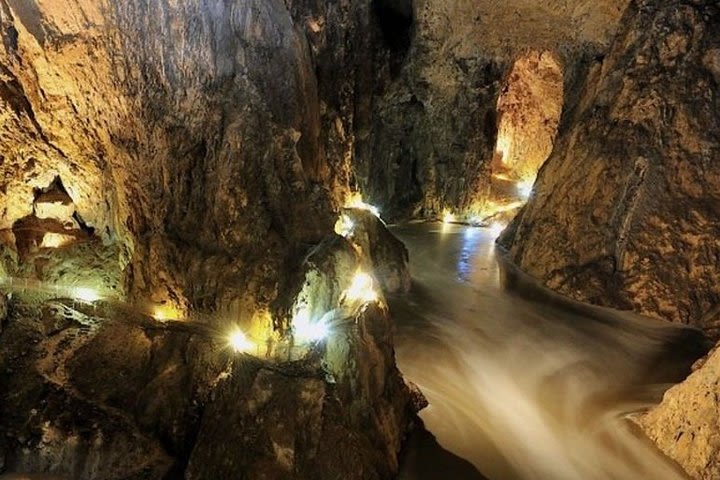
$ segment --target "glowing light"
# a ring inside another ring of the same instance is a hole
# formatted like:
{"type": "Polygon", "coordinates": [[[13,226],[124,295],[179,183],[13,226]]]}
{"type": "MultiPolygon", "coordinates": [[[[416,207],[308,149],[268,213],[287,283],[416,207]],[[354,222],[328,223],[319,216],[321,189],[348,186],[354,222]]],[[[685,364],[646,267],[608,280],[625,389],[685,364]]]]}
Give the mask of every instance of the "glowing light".
{"type": "Polygon", "coordinates": [[[293,330],[295,338],[301,342],[308,343],[319,341],[327,337],[330,330],[325,317],[316,322],[312,322],[310,313],[308,307],[302,307],[296,314],[293,319],[293,330]]]}
{"type": "Polygon", "coordinates": [[[495,150],[500,156],[501,162],[506,165],[508,160],[509,156],[508,154],[511,148],[511,143],[510,139],[504,136],[500,135],[498,137],[496,146],[495,150]]]}
{"type": "Polygon", "coordinates": [[[352,235],[354,227],[354,222],[346,215],[342,214],[338,219],[334,227],[336,233],[346,238],[352,235]]]}
{"type": "Polygon", "coordinates": [[[526,179],[520,181],[516,184],[516,188],[518,193],[520,197],[526,200],[530,197],[534,183],[534,179],[526,179]]]}
{"type": "Polygon", "coordinates": [[[380,217],[380,213],[378,208],[372,205],[368,204],[363,201],[362,196],[359,192],[355,192],[350,195],[346,201],[345,206],[347,208],[352,208],[366,210],[370,212],[377,217],[380,217]]]}
{"type": "Polygon", "coordinates": [[[496,173],[498,174],[494,174],[491,176],[495,179],[506,181],[510,181],[510,182],[514,181],[514,179],[508,175],[503,173],[496,173]]]}
{"type": "Polygon", "coordinates": [[[73,237],[66,235],[54,233],[46,233],[43,238],[40,248],[59,248],[64,246],[72,242],[73,237]]]}
{"type": "Polygon", "coordinates": [[[378,298],[378,294],[373,287],[373,280],[372,276],[359,270],[354,276],[348,289],[345,293],[345,298],[350,301],[360,301],[364,303],[376,302],[378,298]]]}
{"type": "Polygon", "coordinates": [[[72,292],[72,296],[78,300],[89,303],[95,302],[101,299],[101,297],[98,292],[93,289],[85,287],[75,287],[72,292]]]}
{"type": "Polygon", "coordinates": [[[445,211],[443,218],[443,223],[447,224],[452,223],[456,221],[456,216],[452,213],[448,211],[445,211]]]}
{"type": "Polygon", "coordinates": [[[233,349],[236,353],[248,352],[254,348],[253,343],[249,341],[243,331],[238,328],[236,328],[230,332],[227,338],[229,347],[233,349]]]}
{"type": "Polygon", "coordinates": [[[492,223],[489,227],[490,232],[493,238],[497,238],[502,232],[505,228],[506,226],[498,222],[494,222],[496,223],[492,223]]]}
{"type": "Polygon", "coordinates": [[[164,305],[158,305],[153,308],[152,316],[155,320],[160,321],[178,320],[182,319],[183,315],[181,311],[174,307],[173,305],[166,304],[164,305]]]}

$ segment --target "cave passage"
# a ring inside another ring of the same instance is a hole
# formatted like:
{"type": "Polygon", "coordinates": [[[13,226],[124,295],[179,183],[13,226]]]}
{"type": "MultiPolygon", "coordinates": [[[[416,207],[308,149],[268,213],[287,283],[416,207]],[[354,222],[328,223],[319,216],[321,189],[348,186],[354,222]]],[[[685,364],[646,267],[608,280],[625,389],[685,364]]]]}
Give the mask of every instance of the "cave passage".
{"type": "Polygon", "coordinates": [[[720,349],[709,349],[720,337],[720,9],[719,0],[379,0],[347,1],[252,0],[0,0],[0,480],[226,480],[551,480],[720,479],[720,349]]]}
{"type": "Polygon", "coordinates": [[[409,246],[414,287],[409,297],[395,297],[389,302],[398,321],[397,354],[399,367],[426,395],[431,405],[420,414],[431,434],[410,445],[402,478],[409,479],[587,479],[681,479],[685,476],[645,440],[633,433],[633,425],[625,416],[660,401],[667,383],[683,380],[694,360],[704,352],[704,343],[699,332],[656,322],[631,314],[578,304],[543,290],[530,281],[501,273],[491,231],[458,225],[418,224],[395,228],[394,233],[409,246]],[[501,286],[501,278],[514,279],[512,289],[501,286]],[[469,470],[467,461],[475,465],[479,471],[469,470]]]}
{"type": "Polygon", "coordinates": [[[563,73],[560,65],[550,52],[531,52],[516,60],[507,78],[499,99],[497,108],[499,121],[496,147],[492,164],[494,197],[503,197],[503,186],[509,182],[516,187],[516,192],[510,192],[510,197],[514,193],[526,198],[540,168],[551,154],[563,105],[563,73]]]}

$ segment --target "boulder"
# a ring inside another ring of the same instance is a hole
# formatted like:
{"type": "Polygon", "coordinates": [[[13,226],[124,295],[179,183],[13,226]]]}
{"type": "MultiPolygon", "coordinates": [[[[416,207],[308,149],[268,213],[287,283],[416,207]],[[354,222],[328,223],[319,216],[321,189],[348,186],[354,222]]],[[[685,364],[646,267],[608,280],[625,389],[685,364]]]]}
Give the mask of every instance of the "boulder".
{"type": "Polygon", "coordinates": [[[343,209],[343,214],[347,216],[353,224],[352,230],[348,237],[360,250],[369,261],[370,265],[384,292],[389,293],[405,293],[410,290],[411,280],[409,269],[409,256],[408,251],[404,244],[391,233],[384,222],[370,211],[361,209],[343,209]]]}
{"type": "Polygon", "coordinates": [[[665,393],[662,403],[645,414],[638,417],[636,421],[647,435],[668,456],[677,462],[695,480],[712,480],[720,478],[720,348],[716,347],[710,354],[694,366],[694,372],[682,383],[673,387],[665,393]]]}

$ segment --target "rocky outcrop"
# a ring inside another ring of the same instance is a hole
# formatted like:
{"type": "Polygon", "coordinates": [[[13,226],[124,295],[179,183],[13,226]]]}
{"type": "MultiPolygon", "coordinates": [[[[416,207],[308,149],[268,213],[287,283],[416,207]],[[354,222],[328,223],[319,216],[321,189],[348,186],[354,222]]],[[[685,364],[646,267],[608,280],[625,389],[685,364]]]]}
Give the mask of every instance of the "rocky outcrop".
{"type": "Polygon", "coordinates": [[[162,323],[117,302],[103,302],[92,306],[65,300],[26,303],[18,299],[0,335],[0,471],[49,473],[79,479],[148,478],[347,478],[351,479],[390,478],[397,472],[399,450],[413,419],[415,402],[395,365],[391,321],[381,293],[374,289],[372,298],[350,293],[357,272],[369,263],[344,237],[332,236],[312,250],[306,259],[293,291],[299,293],[286,318],[277,318],[267,326],[266,337],[257,323],[246,325],[254,356],[234,352],[228,345],[224,314],[162,323]],[[322,323],[323,334],[311,337],[300,328],[322,323]]]}
{"type": "Polygon", "coordinates": [[[668,2],[644,0],[631,3],[610,53],[593,66],[576,109],[563,122],[564,127],[552,155],[542,169],[529,204],[500,239],[514,262],[555,290],[584,301],[635,310],[646,315],[701,327],[713,334],[719,333],[720,275],[716,266],[720,251],[718,219],[720,172],[716,159],[720,153],[720,85],[715,52],[720,48],[720,9],[714,1],[675,0],[668,2]]]}
{"type": "MultiPolygon", "coordinates": [[[[283,0],[150,2],[0,0],[0,274],[14,277],[5,285],[14,295],[0,345],[0,470],[58,473],[71,478],[244,478],[318,478],[317,471],[333,478],[388,478],[395,472],[401,442],[410,422],[410,396],[394,364],[391,323],[381,296],[352,308],[343,295],[356,271],[373,264],[344,239],[331,235],[337,212],[351,182],[350,163],[359,123],[368,122],[374,79],[381,76],[388,46],[375,44],[381,33],[372,2],[326,2],[283,0]],[[292,308],[309,277],[321,281],[306,299],[325,316],[340,307],[331,338],[295,343],[299,320],[292,308]],[[254,360],[229,348],[226,339],[231,326],[241,326],[253,343],[254,360]],[[80,301],[57,300],[77,292],[104,299],[91,307],[80,301]]],[[[393,262],[406,267],[407,255],[392,241],[387,249],[402,256],[393,262]]],[[[381,242],[392,237],[376,225],[372,231],[381,242]]],[[[372,238],[365,248],[370,254],[378,249],[372,238]]]]}
{"type": "Polygon", "coordinates": [[[717,347],[708,357],[698,362],[689,378],[684,382],[667,391],[661,404],[636,420],[644,431],[659,447],[664,453],[677,462],[692,478],[700,480],[720,479],[720,352],[717,347]]]}
{"type": "Polygon", "coordinates": [[[552,151],[563,104],[563,73],[557,62],[549,52],[532,52],[516,61],[506,81],[506,86],[500,96],[498,103],[499,124],[495,156],[492,168],[494,174],[502,174],[512,179],[533,181],[537,172],[552,151]]]}
{"type": "Polygon", "coordinates": [[[274,365],[264,365],[255,361],[235,361],[233,376],[217,388],[201,423],[196,446],[192,453],[186,476],[190,479],[233,478],[297,478],[330,479],[336,478],[377,479],[391,478],[398,470],[398,453],[406,432],[398,426],[408,425],[412,412],[409,405],[410,395],[393,363],[392,350],[387,348],[391,327],[386,310],[370,307],[348,319],[346,324],[334,323],[326,345],[313,351],[306,360],[274,365]]]}
{"type": "MultiPolygon", "coordinates": [[[[2,336],[0,352],[1,417],[0,464],[3,471],[52,473],[74,478],[159,478],[171,467],[172,459],[158,441],[154,441],[139,428],[130,411],[120,408],[120,402],[136,407],[145,403],[135,395],[148,393],[144,400],[165,395],[144,382],[158,374],[150,371],[150,355],[166,349],[161,345],[154,345],[141,331],[122,325],[106,329],[101,326],[97,318],[75,311],[61,304],[47,305],[43,308],[25,307],[16,303],[2,336]],[[103,348],[103,356],[87,355],[102,344],[112,348],[103,348]]],[[[183,401],[190,405],[193,397],[185,395],[183,401]]]]}
{"type": "Polygon", "coordinates": [[[356,209],[343,209],[343,214],[347,216],[353,225],[348,235],[351,242],[362,252],[369,262],[367,268],[373,272],[384,292],[389,293],[406,293],[410,291],[411,285],[411,280],[409,268],[409,254],[405,245],[392,234],[381,219],[368,210],[356,209]]]}
{"type": "MultiPolygon", "coordinates": [[[[333,195],[323,187],[333,175],[320,138],[320,104],[312,54],[303,30],[295,24],[283,1],[247,2],[233,6],[223,2],[155,3],[149,6],[144,2],[86,2],[79,0],[61,6],[52,2],[7,1],[2,3],[3,46],[1,50],[3,110],[2,141],[3,159],[1,228],[10,229],[15,221],[31,213],[35,189],[43,189],[59,176],[84,222],[105,242],[120,245],[123,251],[114,268],[124,269],[127,289],[132,295],[158,301],[170,299],[182,304],[204,302],[210,306],[220,301],[217,282],[229,285],[260,274],[250,260],[261,253],[277,259],[276,272],[294,244],[319,240],[330,227],[333,195]],[[291,195],[308,199],[302,202],[285,202],[291,195]]],[[[271,287],[255,294],[259,296],[272,296],[271,287]]],[[[253,287],[273,282],[268,276],[253,287]]]]}

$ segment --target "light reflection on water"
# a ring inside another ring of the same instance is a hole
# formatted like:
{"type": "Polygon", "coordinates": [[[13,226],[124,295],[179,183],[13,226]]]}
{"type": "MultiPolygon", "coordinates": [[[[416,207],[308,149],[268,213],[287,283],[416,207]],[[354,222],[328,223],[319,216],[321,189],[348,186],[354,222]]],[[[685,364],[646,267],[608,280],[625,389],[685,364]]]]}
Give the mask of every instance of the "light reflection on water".
{"type": "Polygon", "coordinates": [[[432,405],[420,414],[430,433],[428,443],[412,442],[401,479],[453,478],[458,480],[483,478],[467,468],[464,458],[490,479],[671,479],[684,478],[678,468],[666,459],[629,424],[624,415],[657,402],[670,382],[679,381],[707,345],[698,333],[625,313],[579,305],[545,292],[519,278],[512,292],[501,288],[492,234],[488,230],[452,225],[415,224],[393,230],[409,247],[414,285],[410,296],[391,298],[391,311],[398,324],[396,343],[398,363],[405,376],[419,385],[432,405]],[[444,467],[432,474],[432,434],[446,451],[433,447],[444,467]]]}

